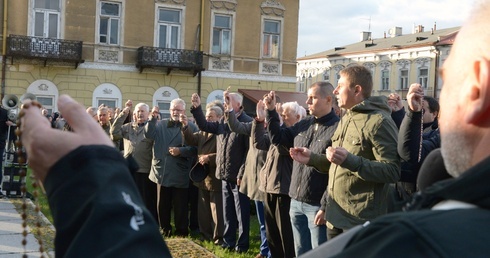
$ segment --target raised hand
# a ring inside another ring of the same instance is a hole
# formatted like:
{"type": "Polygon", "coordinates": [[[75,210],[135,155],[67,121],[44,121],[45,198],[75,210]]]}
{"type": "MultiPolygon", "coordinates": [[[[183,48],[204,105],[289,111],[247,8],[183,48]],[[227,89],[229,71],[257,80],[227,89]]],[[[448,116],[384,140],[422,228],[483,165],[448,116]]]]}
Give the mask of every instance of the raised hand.
{"type": "Polygon", "coordinates": [[[264,102],[266,105],[267,109],[271,111],[275,109],[276,104],[275,91],[269,91],[271,92],[264,97],[264,102]]]}
{"type": "Polygon", "coordinates": [[[261,122],[265,121],[266,117],[266,114],[265,105],[262,99],[257,102],[256,109],[257,120],[261,122]]]}
{"type": "Polygon", "coordinates": [[[413,84],[412,83],[408,91],[407,98],[408,105],[410,110],[414,112],[420,112],[422,109],[422,104],[424,93],[424,92],[421,85],[417,83],[413,84]]]}
{"type": "Polygon", "coordinates": [[[399,110],[403,108],[403,105],[402,100],[399,94],[395,93],[390,93],[388,97],[388,104],[393,112],[399,111],[399,110]]]}
{"type": "Polygon", "coordinates": [[[191,102],[193,107],[196,108],[200,106],[201,105],[201,101],[199,95],[197,93],[193,93],[191,97],[191,102]]]}

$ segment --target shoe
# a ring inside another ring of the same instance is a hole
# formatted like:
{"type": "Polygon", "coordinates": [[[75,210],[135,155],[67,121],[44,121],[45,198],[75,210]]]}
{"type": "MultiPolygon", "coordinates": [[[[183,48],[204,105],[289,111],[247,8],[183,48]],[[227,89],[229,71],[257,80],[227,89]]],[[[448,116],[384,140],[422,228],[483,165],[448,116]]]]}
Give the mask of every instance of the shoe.
{"type": "Polygon", "coordinates": [[[223,241],[220,239],[218,239],[214,241],[214,245],[220,246],[223,245],[223,241]]]}
{"type": "Polygon", "coordinates": [[[164,237],[171,237],[172,235],[172,234],[171,230],[165,230],[161,228],[160,229],[160,234],[164,237]]]}
{"type": "Polygon", "coordinates": [[[224,243],[222,245],[221,243],[221,248],[222,248],[229,251],[233,251],[234,249],[234,247],[231,247],[224,243]]]}
{"type": "Polygon", "coordinates": [[[235,252],[238,253],[245,253],[248,251],[238,247],[236,249],[235,247],[235,252]]]}

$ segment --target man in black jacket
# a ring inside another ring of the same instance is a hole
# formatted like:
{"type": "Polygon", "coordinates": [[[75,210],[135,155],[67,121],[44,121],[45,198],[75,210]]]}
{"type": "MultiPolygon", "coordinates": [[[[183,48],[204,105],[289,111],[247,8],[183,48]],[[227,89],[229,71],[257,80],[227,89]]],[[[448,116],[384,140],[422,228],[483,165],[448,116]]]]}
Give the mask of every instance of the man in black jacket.
{"type": "MultiPolygon", "coordinates": [[[[334,87],[329,82],[318,82],[311,85],[308,90],[308,98],[306,102],[311,116],[287,128],[281,128],[279,121],[279,116],[275,109],[275,96],[274,91],[264,98],[267,108],[268,131],[271,138],[271,143],[282,148],[290,149],[294,146],[299,147],[306,147],[315,152],[324,154],[326,150],[332,143],[331,138],[337,126],[339,119],[332,107],[334,97],[333,93],[334,87]]],[[[326,230],[324,214],[317,214],[320,210],[320,201],[327,188],[328,175],[320,173],[313,167],[293,161],[293,167],[289,192],[291,198],[290,213],[296,256],[298,256],[319,245],[326,241],[326,230]]],[[[330,163],[324,165],[328,168],[330,163]]]]}
{"type": "Polygon", "coordinates": [[[23,108],[20,114],[22,125],[22,142],[26,149],[29,164],[38,180],[44,183],[56,230],[55,251],[57,257],[172,257],[159,232],[157,223],[145,206],[128,169],[128,163],[114,146],[112,141],[97,123],[85,111],[84,107],[66,95],[61,95],[58,101],[58,107],[74,130],[74,133],[53,129],[47,119],[41,115],[39,107],[32,105],[23,108]]]}
{"type": "MultiPolygon", "coordinates": [[[[452,178],[437,182],[415,195],[408,212],[402,213],[393,213],[374,220],[355,234],[346,243],[346,247],[334,257],[487,257],[490,252],[490,234],[490,191],[488,184],[490,177],[490,115],[490,48],[488,44],[490,37],[488,26],[490,19],[490,1],[482,1],[469,16],[468,20],[458,33],[450,54],[444,63],[441,74],[444,81],[440,101],[442,112],[440,116],[441,144],[441,151],[445,167],[452,178]]],[[[323,249],[319,255],[309,254],[305,257],[320,257],[333,256],[331,249],[323,249]]],[[[435,170],[440,168],[431,167],[435,170]]]]}
{"type": "MultiPolygon", "coordinates": [[[[246,252],[249,248],[250,210],[250,201],[247,195],[240,192],[237,183],[238,175],[243,173],[238,172],[244,170],[246,157],[249,147],[249,136],[241,134],[231,131],[228,125],[223,118],[219,121],[215,122],[207,122],[202,111],[200,98],[195,92],[192,96],[192,104],[191,111],[200,130],[217,135],[216,177],[222,180],[224,219],[225,228],[222,247],[241,253],[246,252]],[[237,226],[238,228],[238,240],[236,237],[237,226]]],[[[231,112],[235,112],[238,121],[243,122],[251,122],[252,118],[243,111],[242,103],[243,97],[236,93],[232,93],[229,97],[234,98],[233,105],[231,112]]],[[[225,111],[225,117],[230,111],[225,111]]]]}

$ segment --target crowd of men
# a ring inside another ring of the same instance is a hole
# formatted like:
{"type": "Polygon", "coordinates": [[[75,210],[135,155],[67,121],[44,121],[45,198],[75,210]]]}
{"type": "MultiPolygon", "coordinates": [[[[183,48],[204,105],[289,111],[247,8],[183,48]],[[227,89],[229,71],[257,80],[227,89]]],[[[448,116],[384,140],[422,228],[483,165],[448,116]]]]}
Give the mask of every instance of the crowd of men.
{"type": "MultiPolygon", "coordinates": [[[[171,118],[159,120],[157,112],[150,113],[148,105],[135,105],[143,111],[133,111],[133,121],[116,128],[112,123],[108,138],[87,115],[79,117],[84,108],[66,95],[61,97],[58,105],[74,132],[66,133],[51,128],[35,106],[23,110],[22,139],[36,176],[45,183],[57,231],[57,256],[88,252],[93,255],[169,257],[168,249],[158,236],[157,221],[163,234],[187,235],[189,226],[187,204],[190,171],[204,174],[205,185],[200,188],[200,207],[206,210],[206,221],[213,226],[198,224],[210,240],[231,251],[246,252],[249,247],[250,198],[263,202],[265,232],[269,251],[256,256],[291,257],[304,255],[308,257],[417,257],[421,256],[454,257],[486,257],[490,251],[488,244],[489,192],[485,178],[489,176],[490,112],[490,57],[487,50],[490,33],[487,28],[490,3],[484,0],[475,10],[459,33],[452,50],[441,71],[444,82],[441,97],[441,109],[424,98],[422,86],[411,84],[407,97],[407,111],[398,96],[371,96],[373,84],[371,72],[363,66],[349,66],[340,72],[340,79],[336,88],[326,82],[317,82],[309,87],[307,102],[310,115],[302,119],[301,112],[287,113],[286,106],[277,105],[278,97],[271,91],[258,102],[256,116],[252,118],[243,112],[241,95],[225,90],[223,107],[218,103],[209,103],[204,116],[199,96],[192,94],[190,112],[195,120],[195,125],[185,116],[186,104],[182,99],[173,100],[170,106],[171,118]],[[140,206],[147,204],[143,193],[137,194],[134,182],[130,182],[130,173],[145,173],[137,184],[141,193],[147,183],[157,188],[149,196],[156,207],[156,216],[140,206]],[[118,132],[133,149],[124,147],[126,162],[114,148],[118,132]],[[405,207],[406,212],[394,212],[387,215],[389,209],[398,210],[395,201],[389,199],[394,196],[409,203],[405,207]],[[175,232],[169,225],[171,208],[175,215],[175,232]],[[260,197],[252,197],[254,182],[258,187],[260,197]],[[261,165],[258,157],[262,155],[258,150],[266,150],[267,154],[261,165]],[[83,181],[94,190],[74,186],[83,181]],[[52,139],[64,140],[62,146],[54,145],[52,139]],[[94,241],[96,235],[113,236],[94,241]],[[137,151],[146,152],[144,160],[137,151]],[[129,215],[131,223],[122,223],[129,215]],[[341,111],[336,112],[335,99],[341,111]],[[251,171],[247,166],[257,167],[251,171]]],[[[119,116],[127,116],[132,108],[128,103],[119,116]]]]}
{"type": "MultiPolygon", "coordinates": [[[[161,234],[165,236],[189,236],[189,230],[199,231],[202,238],[231,251],[243,253],[249,250],[251,201],[255,204],[261,238],[260,253],[255,257],[298,257],[356,226],[372,220],[390,211],[400,210],[401,204],[417,191],[416,178],[421,163],[418,137],[431,138],[437,129],[438,104],[435,99],[423,95],[423,89],[417,83],[411,86],[408,95],[408,113],[397,93],[386,96],[371,96],[373,81],[371,72],[363,66],[350,66],[341,71],[338,86],[334,88],[329,82],[316,82],[309,87],[306,101],[308,112],[296,102],[282,103],[273,90],[257,102],[256,115],[254,119],[243,111],[241,94],[224,91],[224,103],[217,101],[208,104],[203,112],[199,95],[193,93],[189,110],[193,117],[192,122],[186,115],[186,102],[179,98],[170,101],[169,118],[162,118],[158,108],[142,103],[134,105],[129,99],[122,110],[115,110],[104,105],[97,108],[87,107],[86,112],[94,118],[124,156],[136,165],[132,175],[146,207],[159,225],[161,234]],[[399,127],[404,138],[398,143],[399,127]],[[428,132],[413,127],[421,124],[428,132]],[[171,227],[172,210],[175,229],[171,227]],[[404,158],[400,160],[397,149],[404,158]]],[[[52,123],[52,127],[70,130],[68,123],[59,115],[54,119],[43,109],[42,114],[52,123]]]]}

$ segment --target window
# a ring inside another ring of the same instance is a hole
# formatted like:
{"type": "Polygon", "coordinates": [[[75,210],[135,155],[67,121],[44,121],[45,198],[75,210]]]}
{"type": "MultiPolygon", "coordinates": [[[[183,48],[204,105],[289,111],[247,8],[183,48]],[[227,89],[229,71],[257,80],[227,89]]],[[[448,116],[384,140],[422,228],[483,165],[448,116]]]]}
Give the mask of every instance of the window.
{"type": "Polygon", "coordinates": [[[170,118],[170,110],[169,112],[170,106],[170,101],[160,101],[156,103],[159,108],[161,119],[170,118]]]}
{"type": "Polygon", "coordinates": [[[46,109],[48,110],[48,114],[52,114],[54,109],[54,96],[36,96],[36,100],[46,109]]]}
{"type": "Polygon", "coordinates": [[[330,72],[331,71],[328,70],[324,71],[323,76],[323,80],[329,82],[330,80],[330,72]]]}
{"type": "Polygon", "coordinates": [[[428,86],[428,68],[419,68],[419,72],[418,81],[421,86],[426,89],[428,86]]]}
{"type": "Polygon", "coordinates": [[[400,70],[400,89],[408,89],[408,71],[407,69],[404,69],[400,70]]]}
{"type": "Polygon", "coordinates": [[[262,52],[263,57],[274,58],[278,58],[279,56],[280,33],[280,22],[278,21],[266,20],[264,21],[263,36],[263,43],[262,47],[263,53],[262,52]]]}
{"type": "Polygon", "coordinates": [[[219,15],[214,15],[214,23],[212,39],[212,54],[218,54],[229,55],[231,52],[231,16],[219,15]]]}
{"type": "Polygon", "coordinates": [[[50,38],[59,38],[59,34],[60,14],[60,0],[34,0],[34,23],[33,36],[37,37],[50,38]]]}
{"type": "Polygon", "coordinates": [[[121,18],[121,4],[112,2],[101,2],[99,18],[100,19],[99,26],[99,43],[114,45],[119,45],[120,24],[121,18]]]}
{"type": "Polygon", "coordinates": [[[115,108],[117,103],[117,100],[113,99],[97,99],[97,104],[96,108],[97,108],[101,105],[103,104],[108,107],[113,108],[115,108]]]}
{"type": "Polygon", "coordinates": [[[162,48],[166,48],[179,49],[180,47],[180,41],[181,19],[181,12],[180,10],[160,8],[158,12],[158,47],[162,48]]]}
{"type": "Polygon", "coordinates": [[[389,79],[390,81],[389,74],[389,70],[382,70],[381,73],[381,81],[382,83],[381,90],[388,90],[389,88],[389,79]]]}

